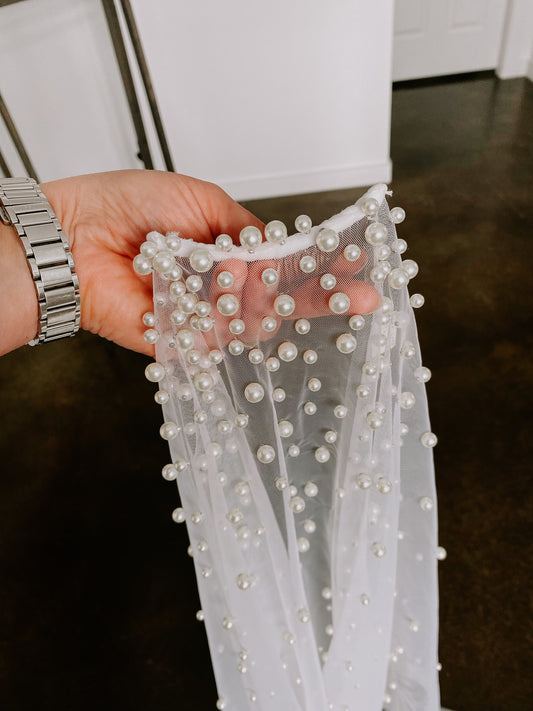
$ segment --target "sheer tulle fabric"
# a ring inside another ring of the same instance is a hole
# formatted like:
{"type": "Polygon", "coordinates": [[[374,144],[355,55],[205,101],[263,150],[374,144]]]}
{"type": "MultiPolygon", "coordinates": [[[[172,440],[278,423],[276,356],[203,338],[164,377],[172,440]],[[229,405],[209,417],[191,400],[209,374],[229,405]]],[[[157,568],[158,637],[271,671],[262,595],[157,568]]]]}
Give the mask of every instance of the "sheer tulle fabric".
{"type": "MultiPolygon", "coordinates": [[[[172,516],[187,525],[219,696],[217,707],[240,711],[436,711],[439,707],[437,668],[437,530],[432,448],[436,438],[430,433],[425,387],[430,372],[422,367],[414,316],[403,276],[399,272],[403,248],[385,198],[387,186],[378,184],[353,206],[307,233],[291,236],[282,244],[262,243],[254,252],[235,246],[228,251],[183,239],[172,242],[173,258],[184,274],[172,280],[154,271],[154,292],[157,363],[151,379],[158,381],[165,422],[161,434],[169,441],[172,463],[164,471],[165,478],[177,481],[181,503],[172,516]],[[324,227],[338,234],[338,245],[328,252],[315,245],[324,227]],[[368,240],[364,234],[373,222],[386,226],[386,236],[368,240]],[[371,314],[351,318],[373,300],[377,289],[381,306],[371,314]],[[377,201],[379,212],[369,217],[360,207],[369,196],[377,201]],[[341,297],[329,300],[337,293],[349,296],[350,308],[341,297]]],[[[170,249],[163,235],[151,233],[148,239],[164,251],[170,249]]],[[[414,275],[417,266],[405,261],[404,275],[414,275]]]]}

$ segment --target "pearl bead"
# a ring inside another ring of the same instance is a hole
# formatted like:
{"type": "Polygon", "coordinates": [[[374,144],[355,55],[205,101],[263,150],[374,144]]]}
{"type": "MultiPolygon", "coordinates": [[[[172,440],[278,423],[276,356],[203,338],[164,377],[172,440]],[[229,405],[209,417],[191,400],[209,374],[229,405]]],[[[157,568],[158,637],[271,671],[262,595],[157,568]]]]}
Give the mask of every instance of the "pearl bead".
{"type": "Polygon", "coordinates": [[[217,301],[217,308],[220,313],[224,316],[231,316],[238,312],[239,306],[239,301],[234,295],[230,294],[222,294],[217,301]]]}
{"type": "Polygon", "coordinates": [[[165,368],[163,365],[157,362],[153,362],[146,367],[144,372],[145,372],[145,378],[151,382],[160,382],[164,378],[166,373],[165,368]]]}
{"type": "Polygon", "coordinates": [[[427,431],[422,434],[420,438],[421,443],[424,447],[431,448],[435,447],[438,442],[438,438],[433,432],[427,431]]]}
{"type": "Polygon", "coordinates": [[[169,280],[173,281],[177,281],[181,279],[183,274],[182,268],[175,264],[169,272],[165,275],[169,280]]]}
{"type": "Polygon", "coordinates": [[[284,223],[278,220],[272,220],[266,224],[265,229],[265,237],[268,242],[274,244],[283,244],[286,240],[288,235],[286,227],[284,223]]]}
{"type": "Polygon", "coordinates": [[[293,298],[289,295],[285,294],[280,294],[274,301],[274,309],[279,316],[285,317],[289,316],[294,312],[295,306],[295,302],[293,298]]]}
{"type": "Polygon", "coordinates": [[[295,220],[295,226],[296,230],[300,233],[308,234],[310,232],[312,225],[312,220],[307,214],[303,214],[298,216],[295,220]]]}
{"type": "Polygon", "coordinates": [[[419,499],[419,505],[422,510],[428,512],[432,510],[434,506],[434,504],[433,499],[427,496],[424,496],[419,499]]]}
{"type": "Polygon", "coordinates": [[[397,239],[395,243],[392,246],[392,250],[398,254],[403,254],[407,249],[407,242],[403,239],[397,239]]]}
{"type": "Polygon", "coordinates": [[[305,273],[311,273],[316,270],[317,264],[315,258],[309,255],[301,257],[299,264],[300,270],[305,273]]]}
{"type": "Polygon", "coordinates": [[[365,325],[365,320],[362,316],[358,315],[352,315],[349,320],[349,327],[353,330],[359,331],[363,329],[365,325]]]}
{"type": "Polygon", "coordinates": [[[361,250],[358,245],[352,244],[348,244],[344,249],[343,253],[344,257],[347,261],[354,261],[358,260],[361,255],[361,250]]]}
{"type": "Polygon", "coordinates": [[[173,464],[166,464],[162,469],[162,475],[164,479],[168,481],[172,481],[176,479],[178,475],[178,471],[173,464]]]}
{"type": "Polygon", "coordinates": [[[305,413],[308,415],[312,415],[316,414],[317,410],[317,405],[313,402],[309,401],[305,403],[303,408],[305,413]]]}
{"type": "Polygon", "coordinates": [[[288,488],[289,484],[287,478],[285,477],[277,477],[275,481],[275,485],[276,487],[279,491],[283,491],[288,488]]]}
{"type": "Polygon", "coordinates": [[[133,262],[133,268],[136,273],[140,275],[149,275],[152,271],[152,260],[141,254],[139,254],[134,257],[133,262]]]}
{"type": "Polygon", "coordinates": [[[376,365],[375,364],[370,362],[367,362],[363,364],[362,369],[363,374],[368,376],[372,378],[376,377],[378,373],[378,369],[376,365]]]}
{"type": "Polygon", "coordinates": [[[227,234],[219,234],[215,240],[215,244],[217,248],[223,251],[228,251],[232,249],[233,243],[232,238],[227,234]]]}
{"type": "Polygon", "coordinates": [[[347,416],[348,410],[346,406],[342,405],[337,405],[334,409],[334,413],[335,417],[339,419],[343,419],[347,416]]]}
{"type": "Polygon", "coordinates": [[[212,267],[213,263],[213,259],[210,253],[207,249],[203,248],[197,248],[190,254],[189,261],[191,266],[195,271],[200,272],[206,272],[212,267]]]}
{"type": "Polygon", "coordinates": [[[192,347],[194,340],[194,336],[192,332],[188,329],[182,329],[177,333],[177,338],[180,348],[185,349],[192,347]]]}
{"type": "Polygon", "coordinates": [[[409,428],[407,424],[405,423],[400,423],[399,432],[400,432],[400,436],[405,436],[408,434],[409,430],[409,428]]]}
{"type": "Polygon", "coordinates": [[[211,311],[211,304],[206,301],[197,301],[195,308],[195,313],[200,317],[206,317],[211,311]]]}
{"type": "Polygon", "coordinates": [[[197,389],[201,392],[211,390],[214,385],[214,381],[212,376],[206,372],[201,372],[194,376],[194,384],[197,389]]]}
{"type": "Polygon", "coordinates": [[[382,223],[378,222],[374,222],[369,224],[365,231],[365,240],[373,246],[377,247],[383,244],[387,241],[388,235],[387,228],[382,223]]]}
{"type": "Polygon", "coordinates": [[[329,444],[334,444],[337,440],[337,432],[333,430],[329,430],[325,433],[324,437],[325,441],[329,444]]]}
{"type": "Polygon", "coordinates": [[[416,353],[416,349],[413,343],[409,341],[405,341],[403,345],[401,346],[400,351],[401,356],[405,358],[410,358],[414,357],[416,353]]]}
{"type": "Polygon", "coordinates": [[[329,228],[323,228],[319,230],[316,239],[316,245],[320,251],[328,253],[334,251],[338,247],[339,243],[339,237],[337,233],[333,230],[329,228]]]}
{"type": "Polygon", "coordinates": [[[227,703],[226,705],[226,700],[222,698],[219,698],[216,703],[216,707],[218,711],[224,711],[225,708],[226,710],[227,703]]]}
{"type": "Polygon", "coordinates": [[[182,240],[179,236],[179,232],[171,231],[166,233],[165,240],[166,245],[169,250],[176,251],[180,248],[182,240]]]}
{"type": "Polygon", "coordinates": [[[311,617],[309,610],[303,608],[298,610],[298,618],[302,623],[306,623],[310,621],[311,617]]]}
{"type": "Polygon", "coordinates": [[[243,520],[244,516],[241,510],[237,508],[234,509],[230,510],[226,516],[227,520],[231,523],[235,525],[239,523],[243,520]]]}
{"type": "Polygon", "coordinates": [[[297,348],[294,343],[289,341],[285,341],[280,344],[277,350],[279,358],[285,362],[289,362],[294,360],[297,356],[298,352],[297,348]]]}
{"type": "Polygon", "coordinates": [[[240,244],[251,252],[252,252],[261,244],[262,240],[262,236],[261,232],[257,227],[251,226],[247,226],[241,230],[239,237],[240,244]]]}
{"type": "Polygon", "coordinates": [[[309,390],[313,392],[317,392],[321,389],[322,385],[320,379],[313,377],[315,378],[310,378],[307,382],[307,386],[309,390]]]}
{"type": "Polygon", "coordinates": [[[407,272],[402,268],[396,268],[392,269],[388,276],[388,282],[391,287],[395,289],[400,289],[406,286],[409,282],[409,277],[407,272]]]}
{"type": "Polygon", "coordinates": [[[233,319],[229,322],[228,327],[231,333],[235,335],[238,335],[244,332],[245,328],[245,322],[240,319],[233,319]]]}
{"type": "Polygon", "coordinates": [[[264,356],[263,352],[260,349],[256,348],[250,351],[248,355],[249,360],[252,364],[257,365],[263,362],[264,356]]]}
{"type": "Polygon", "coordinates": [[[264,397],[264,390],[263,386],[256,382],[252,382],[245,387],[244,394],[247,401],[254,404],[260,402],[264,397]]]}
{"type": "Polygon", "coordinates": [[[223,355],[221,351],[217,349],[214,349],[209,352],[209,360],[214,364],[219,364],[221,363],[223,359],[223,355]]]}
{"type": "Polygon", "coordinates": [[[379,492],[383,494],[389,494],[392,489],[392,483],[387,478],[383,477],[378,477],[376,484],[376,487],[379,492]]]}
{"type": "Polygon", "coordinates": [[[261,445],[257,450],[256,454],[257,458],[260,462],[265,464],[270,463],[275,460],[275,451],[273,447],[269,445],[261,445]]]}
{"type": "Polygon", "coordinates": [[[316,460],[320,463],[324,463],[329,461],[331,455],[329,451],[326,447],[322,446],[316,449],[314,455],[316,460]]]}
{"type": "Polygon", "coordinates": [[[287,420],[282,420],[278,422],[278,430],[280,437],[286,438],[292,436],[294,429],[292,423],[287,420]]]}
{"type": "Polygon", "coordinates": [[[367,197],[362,199],[360,203],[361,208],[364,214],[369,217],[374,217],[377,213],[379,208],[379,204],[376,199],[371,197],[367,197]]]}
{"type": "Polygon", "coordinates": [[[187,356],[187,361],[191,364],[195,365],[199,363],[201,356],[200,352],[195,349],[192,349],[188,351],[187,356]]]}
{"type": "Polygon", "coordinates": [[[368,474],[364,473],[359,473],[356,477],[355,481],[358,488],[365,490],[369,488],[372,484],[372,479],[368,474]]]}
{"type": "Polygon", "coordinates": [[[155,315],[151,312],[145,312],[142,317],[142,321],[144,325],[150,328],[154,327],[156,323],[155,315]]]}
{"type": "Polygon", "coordinates": [[[185,510],[183,508],[179,507],[175,509],[174,509],[172,513],[172,520],[176,523],[181,523],[185,522],[186,518],[185,510]]]}
{"type": "Polygon", "coordinates": [[[414,260],[408,259],[402,261],[402,267],[407,273],[410,279],[414,278],[418,274],[419,268],[417,263],[414,260]]]}
{"type": "Polygon", "coordinates": [[[329,299],[328,303],[331,311],[336,314],[342,314],[348,311],[350,307],[350,300],[348,296],[344,293],[340,292],[335,292],[329,299]]]}
{"type": "Polygon", "coordinates": [[[269,372],[276,372],[279,370],[280,366],[280,362],[278,358],[274,357],[268,357],[265,363],[266,367],[269,372]]]}
{"type": "Polygon", "coordinates": [[[171,300],[175,302],[186,292],[186,288],[184,282],[178,281],[174,281],[170,286],[169,293],[170,291],[171,300]]]}
{"type": "Polygon", "coordinates": [[[303,355],[303,359],[306,364],[314,364],[317,362],[318,358],[316,351],[312,350],[306,350],[303,355]]]}
{"type": "Polygon", "coordinates": [[[262,272],[261,277],[263,283],[269,286],[272,286],[278,283],[279,279],[279,273],[273,268],[267,268],[262,272]]]}
{"type": "Polygon", "coordinates": [[[277,322],[275,318],[271,317],[264,317],[261,322],[263,330],[267,332],[272,332],[276,330],[277,326],[277,322]]]}
{"type": "Polygon", "coordinates": [[[197,621],[201,622],[205,620],[205,616],[203,610],[198,610],[195,616],[197,620],[197,621]]]}
{"type": "Polygon", "coordinates": [[[286,394],[284,389],[279,387],[275,387],[272,392],[272,396],[275,402],[282,402],[286,399],[286,394]]]}
{"type": "Polygon", "coordinates": [[[366,421],[370,428],[375,430],[381,428],[384,424],[384,419],[382,413],[376,410],[367,413],[366,417],[366,421]]]}
{"type": "Polygon", "coordinates": [[[306,533],[310,534],[315,532],[316,530],[316,525],[314,521],[310,519],[306,519],[308,520],[305,520],[303,526],[306,533]]]}
{"type": "Polygon", "coordinates": [[[430,369],[421,365],[420,367],[416,368],[414,372],[414,376],[417,381],[421,383],[427,383],[431,378],[432,373],[430,369]]]}
{"type": "Polygon", "coordinates": [[[437,555],[436,553],[437,560],[441,561],[446,559],[447,555],[447,553],[446,549],[440,546],[438,547],[437,548],[437,555]]]}
{"type": "Polygon", "coordinates": [[[174,422],[170,421],[164,423],[160,428],[159,432],[161,437],[167,441],[175,438],[177,435],[180,429],[178,425],[174,422]]]}
{"type": "Polygon", "coordinates": [[[311,326],[310,322],[306,319],[302,318],[297,320],[294,325],[295,329],[300,335],[304,335],[309,333],[311,326]]]}
{"type": "Polygon", "coordinates": [[[232,431],[233,427],[233,425],[230,421],[226,420],[222,420],[217,423],[217,427],[218,431],[222,434],[227,434],[232,431]]]}
{"type": "Polygon", "coordinates": [[[291,444],[288,449],[288,455],[292,457],[295,457],[299,456],[300,452],[300,448],[295,444],[291,444]]]}
{"type": "Polygon", "coordinates": [[[356,389],[356,393],[358,397],[363,399],[369,397],[370,393],[371,392],[369,387],[362,385],[361,385],[356,389]]]}
{"type": "Polygon", "coordinates": [[[304,489],[304,493],[309,497],[316,497],[318,493],[318,489],[317,485],[313,482],[310,481],[305,484],[304,489]]]}
{"type": "Polygon", "coordinates": [[[228,349],[231,355],[235,355],[236,356],[242,354],[244,350],[244,345],[241,341],[237,339],[233,339],[228,345],[228,349]]]}
{"type": "Polygon", "coordinates": [[[376,254],[379,260],[386,260],[390,257],[391,251],[390,247],[386,244],[379,246],[376,250],[376,254]]]}
{"type": "Polygon", "coordinates": [[[158,250],[157,246],[154,242],[144,241],[140,246],[140,253],[149,259],[153,259],[153,257],[157,254],[158,250]]]}
{"type": "Polygon", "coordinates": [[[339,351],[344,354],[352,353],[355,349],[357,344],[356,340],[350,333],[340,334],[336,340],[336,346],[339,351]]]}
{"type": "Polygon", "coordinates": [[[297,496],[298,492],[298,490],[296,486],[294,485],[290,485],[289,488],[289,492],[291,497],[293,497],[297,496]]]}
{"type": "Polygon", "coordinates": [[[413,393],[406,391],[401,394],[400,403],[400,407],[403,409],[409,409],[413,408],[416,402],[416,399],[413,393]]]}
{"type": "Polygon", "coordinates": [[[169,393],[168,392],[163,390],[160,390],[155,393],[154,398],[155,402],[160,405],[164,405],[165,404],[169,401],[170,397],[169,393]]]}
{"type": "Polygon", "coordinates": [[[386,548],[383,543],[377,542],[373,542],[371,548],[373,555],[378,558],[382,558],[386,553],[386,548]]]}
{"type": "Polygon", "coordinates": [[[175,264],[175,259],[171,252],[162,250],[158,252],[155,256],[152,261],[152,265],[153,269],[163,275],[168,274],[172,269],[175,264]]]}
{"type": "MultiPolygon", "coordinates": [[[[304,553],[308,551],[310,547],[310,544],[308,539],[304,537],[299,537],[297,540],[297,546],[298,550],[300,553],[304,553]]],[[[299,677],[296,679],[297,683],[301,683],[301,678],[298,682],[299,677]]]]}
{"type": "Polygon", "coordinates": [[[246,428],[248,425],[249,420],[249,416],[247,414],[241,413],[236,416],[234,421],[236,426],[242,429],[242,428],[246,428]]]}
{"type": "Polygon", "coordinates": [[[203,285],[203,282],[201,277],[197,275],[190,275],[185,281],[187,289],[191,292],[196,292],[200,291],[203,285]]]}
{"type": "Polygon", "coordinates": [[[398,224],[404,221],[406,214],[404,209],[400,207],[393,207],[390,211],[390,218],[393,223],[398,224]]]}
{"type": "Polygon", "coordinates": [[[413,308],[419,308],[423,306],[425,302],[425,298],[422,294],[416,293],[417,294],[413,294],[410,298],[410,303],[413,308]]]}
{"type": "Polygon", "coordinates": [[[191,314],[194,312],[198,298],[195,294],[190,293],[186,293],[178,299],[177,304],[178,308],[185,314],[191,314]]]}
{"type": "Polygon", "coordinates": [[[217,279],[217,284],[223,288],[227,288],[231,287],[234,283],[234,277],[232,273],[228,271],[223,271],[218,274],[217,279]]]}
{"type": "Polygon", "coordinates": [[[327,273],[320,278],[320,284],[323,289],[328,290],[333,289],[336,285],[337,281],[334,275],[327,273]]]}
{"type": "Polygon", "coordinates": [[[385,281],[388,274],[387,270],[380,265],[379,265],[372,268],[369,275],[372,282],[379,284],[385,281]]]}

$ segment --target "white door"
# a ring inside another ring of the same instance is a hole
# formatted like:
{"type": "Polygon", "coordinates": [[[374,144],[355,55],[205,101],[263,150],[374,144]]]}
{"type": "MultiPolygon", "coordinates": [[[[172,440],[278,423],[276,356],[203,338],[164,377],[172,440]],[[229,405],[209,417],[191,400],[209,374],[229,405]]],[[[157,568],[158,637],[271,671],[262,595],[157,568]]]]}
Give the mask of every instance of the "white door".
{"type": "Polygon", "coordinates": [[[507,7],[507,0],[395,0],[393,66],[392,76],[395,81],[466,72],[495,69],[498,63],[507,7]]]}

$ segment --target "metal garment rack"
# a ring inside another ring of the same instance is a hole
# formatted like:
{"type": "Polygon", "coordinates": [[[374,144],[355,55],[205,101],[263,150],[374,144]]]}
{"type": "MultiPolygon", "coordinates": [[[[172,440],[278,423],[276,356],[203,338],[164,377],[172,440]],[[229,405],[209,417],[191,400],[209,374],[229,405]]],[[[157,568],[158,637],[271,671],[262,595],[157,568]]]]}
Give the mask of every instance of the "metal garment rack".
{"type": "MultiPolygon", "coordinates": [[[[102,0],[103,7],[128,104],[138,143],[138,158],[143,162],[146,169],[153,169],[153,161],[147,137],[143,118],[121,28],[115,0],[102,0]]],[[[130,0],[120,0],[120,4],[143,84],[165,166],[168,171],[174,172],[174,167],[149,71],[130,0]]],[[[39,182],[36,172],[5,103],[0,94],[0,113],[15,147],[27,173],[39,182]]],[[[0,148],[0,169],[6,177],[11,177],[11,172],[4,155],[0,148]]],[[[20,2],[25,0],[0,0],[0,7],[20,2]]]]}

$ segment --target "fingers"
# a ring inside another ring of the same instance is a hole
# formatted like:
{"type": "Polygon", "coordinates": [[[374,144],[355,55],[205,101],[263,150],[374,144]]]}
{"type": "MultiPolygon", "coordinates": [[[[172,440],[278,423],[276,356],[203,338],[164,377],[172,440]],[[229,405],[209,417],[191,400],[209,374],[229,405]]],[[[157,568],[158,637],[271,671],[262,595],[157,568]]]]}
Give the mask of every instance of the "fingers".
{"type": "Polygon", "coordinates": [[[245,324],[244,342],[248,344],[254,344],[272,337],[277,331],[281,324],[281,319],[275,312],[273,306],[278,290],[278,284],[268,285],[262,279],[262,274],[267,269],[278,271],[278,263],[274,260],[266,260],[259,262],[253,263],[248,266],[248,276],[243,293],[243,307],[242,311],[245,324]],[[267,316],[274,318],[277,323],[268,331],[263,328],[263,319],[267,316]]]}
{"type": "Polygon", "coordinates": [[[242,318],[243,298],[243,291],[246,283],[248,271],[247,263],[242,260],[230,258],[218,264],[214,269],[210,287],[210,302],[212,306],[211,315],[215,322],[214,329],[205,333],[205,338],[210,348],[224,347],[232,340],[241,336],[234,334],[229,330],[230,321],[242,318]],[[231,299],[228,304],[220,304],[221,310],[233,311],[226,315],[218,308],[218,299],[224,295],[232,296],[235,300],[236,309],[231,308],[231,299]],[[219,284],[218,278],[225,271],[233,277],[233,284],[226,286],[219,284]]]}

